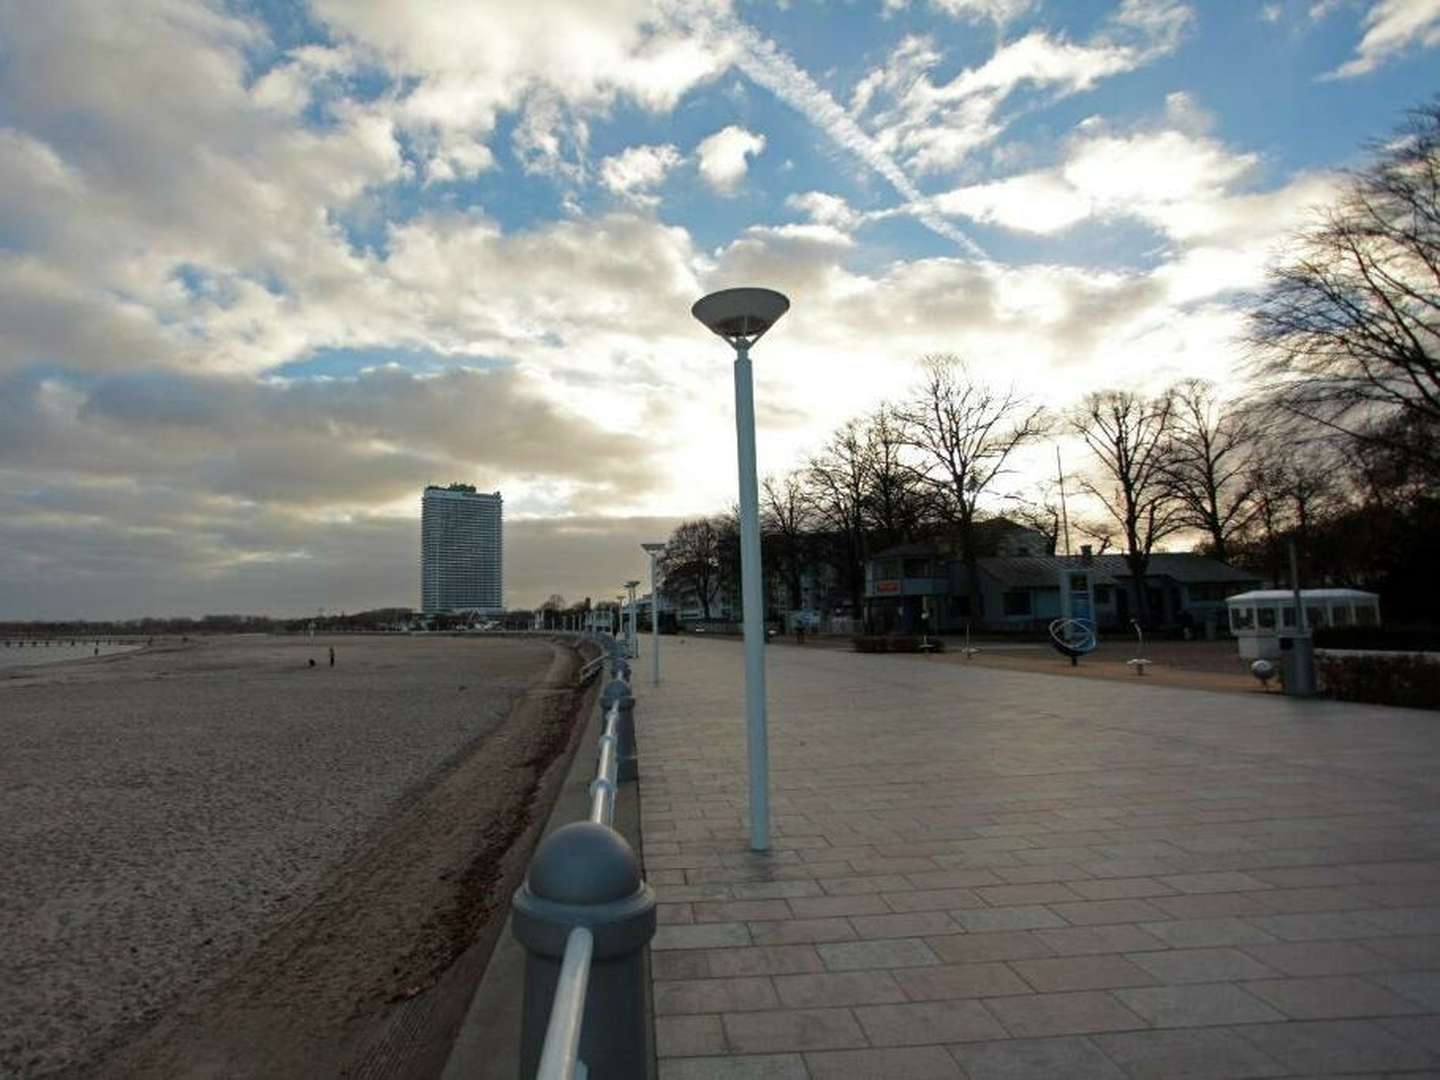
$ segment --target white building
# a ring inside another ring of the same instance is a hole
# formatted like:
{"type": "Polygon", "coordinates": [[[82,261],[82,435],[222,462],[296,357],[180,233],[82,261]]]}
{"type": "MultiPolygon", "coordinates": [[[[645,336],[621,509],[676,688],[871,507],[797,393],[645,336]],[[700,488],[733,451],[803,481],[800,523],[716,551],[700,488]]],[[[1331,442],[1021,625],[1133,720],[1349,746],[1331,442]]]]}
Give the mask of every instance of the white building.
{"type": "Polygon", "coordinates": [[[421,551],[421,610],[427,614],[467,611],[503,613],[502,534],[502,498],[500,493],[478,493],[472,484],[428,485],[422,496],[421,551]]]}

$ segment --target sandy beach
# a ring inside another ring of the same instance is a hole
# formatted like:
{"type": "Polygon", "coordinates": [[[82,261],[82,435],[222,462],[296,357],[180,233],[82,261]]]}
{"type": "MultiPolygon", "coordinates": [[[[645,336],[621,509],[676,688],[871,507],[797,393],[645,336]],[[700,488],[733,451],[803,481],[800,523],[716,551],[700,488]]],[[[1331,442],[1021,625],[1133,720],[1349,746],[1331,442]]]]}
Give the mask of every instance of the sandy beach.
{"type": "Polygon", "coordinates": [[[482,967],[521,861],[505,854],[531,834],[548,810],[548,781],[568,742],[576,709],[574,652],[539,640],[375,637],[283,638],[256,636],[206,640],[35,668],[9,669],[0,676],[0,940],[0,1076],[215,1076],[388,1075],[375,1060],[424,1076],[423,1058],[437,1056],[460,983],[482,967]],[[403,1012],[407,1034],[398,1040],[392,1028],[403,1012]]]}

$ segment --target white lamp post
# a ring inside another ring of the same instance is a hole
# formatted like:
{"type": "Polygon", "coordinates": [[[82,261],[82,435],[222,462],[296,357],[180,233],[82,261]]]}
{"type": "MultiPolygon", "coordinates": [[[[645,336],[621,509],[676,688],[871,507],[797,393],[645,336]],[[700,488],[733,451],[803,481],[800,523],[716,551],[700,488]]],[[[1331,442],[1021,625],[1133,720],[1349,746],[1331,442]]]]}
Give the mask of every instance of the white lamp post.
{"type": "Polygon", "coordinates": [[[624,587],[627,589],[629,606],[629,624],[627,634],[627,657],[634,658],[638,656],[636,589],[640,583],[638,580],[631,580],[624,583],[624,587]]]}
{"type": "Polygon", "coordinates": [[[768,757],[764,649],[763,599],[755,441],[753,389],[749,349],[789,309],[789,299],[776,291],[760,288],[733,288],[710,294],[693,304],[692,314],[709,329],[726,340],[736,351],[734,373],[741,532],[742,594],[745,653],[747,731],[751,822],[751,850],[764,851],[769,849],[768,757]]]}
{"type": "Polygon", "coordinates": [[[645,543],[641,546],[649,556],[650,581],[652,606],[651,610],[652,650],[652,685],[658,686],[660,682],[659,628],[660,608],[660,600],[657,583],[657,562],[659,554],[663,551],[666,545],[662,543],[645,543]]]}

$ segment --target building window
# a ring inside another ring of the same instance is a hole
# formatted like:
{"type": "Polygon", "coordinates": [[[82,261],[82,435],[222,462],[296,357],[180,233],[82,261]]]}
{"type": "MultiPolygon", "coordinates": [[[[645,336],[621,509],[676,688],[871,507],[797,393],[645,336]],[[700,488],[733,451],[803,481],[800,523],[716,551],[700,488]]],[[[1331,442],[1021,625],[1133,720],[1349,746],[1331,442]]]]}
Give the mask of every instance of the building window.
{"type": "Polygon", "coordinates": [[[1094,589],[1094,597],[1097,605],[1109,605],[1113,602],[1112,587],[1108,585],[1097,585],[1094,589]]]}
{"type": "Polygon", "coordinates": [[[921,558],[908,558],[904,561],[904,578],[921,578],[930,576],[930,569],[928,560],[921,558]]]}
{"type": "Polygon", "coordinates": [[[1003,612],[1006,616],[1027,616],[1031,614],[1031,598],[1028,590],[1019,589],[1006,591],[1002,596],[1003,612]]]}
{"type": "Polygon", "coordinates": [[[1252,629],[1254,623],[1254,609],[1246,607],[1231,607],[1230,612],[1232,630],[1252,629]]]}
{"type": "Polygon", "coordinates": [[[1274,629],[1276,625],[1276,610],[1271,607],[1263,607],[1258,609],[1258,624],[1261,629],[1274,629]]]}

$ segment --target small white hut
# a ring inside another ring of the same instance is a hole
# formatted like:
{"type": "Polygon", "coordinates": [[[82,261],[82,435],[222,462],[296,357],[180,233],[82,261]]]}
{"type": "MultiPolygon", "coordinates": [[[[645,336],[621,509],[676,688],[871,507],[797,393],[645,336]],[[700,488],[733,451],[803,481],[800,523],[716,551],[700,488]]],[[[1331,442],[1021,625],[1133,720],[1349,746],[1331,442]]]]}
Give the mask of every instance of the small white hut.
{"type": "MultiPolygon", "coordinates": [[[[1246,660],[1278,658],[1281,652],[1280,639],[1296,637],[1298,633],[1293,590],[1256,590],[1231,596],[1227,600],[1230,630],[1238,641],[1240,656],[1246,660]]],[[[1307,631],[1326,626],[1374,626],[1380,623],[1378,594],[1342,587],[1301,590],[1307,631]]]]}

